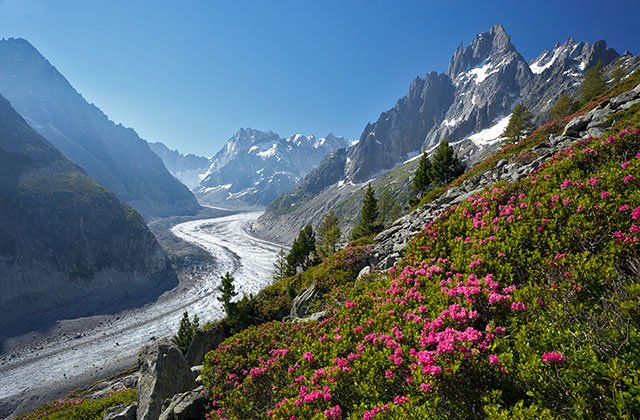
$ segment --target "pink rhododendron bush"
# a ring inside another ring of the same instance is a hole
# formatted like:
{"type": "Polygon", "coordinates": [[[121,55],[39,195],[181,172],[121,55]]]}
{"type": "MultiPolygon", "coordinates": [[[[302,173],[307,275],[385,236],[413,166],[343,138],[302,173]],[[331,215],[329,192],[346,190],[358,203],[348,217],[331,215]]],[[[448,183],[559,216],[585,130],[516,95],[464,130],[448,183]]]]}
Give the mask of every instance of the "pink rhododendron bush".
{"type": "Polygon", "coordinates": [[[347,418],[368,419],[401,418],[575,418],[632,418],[640,416],[640,283],[640,189],[640,130],[632,125],[603,138],[583,140],[553,157],[529,177],[512,184],[497,184],[459,204],[428,225],[409,245],[404,259],[387,273],[357,283],[344,300],[335,299],[324,321],[293,324],[274,322],[250,328],[230,338],[206,357],[204,375],[212,396],[210,418],[347,418]]]}

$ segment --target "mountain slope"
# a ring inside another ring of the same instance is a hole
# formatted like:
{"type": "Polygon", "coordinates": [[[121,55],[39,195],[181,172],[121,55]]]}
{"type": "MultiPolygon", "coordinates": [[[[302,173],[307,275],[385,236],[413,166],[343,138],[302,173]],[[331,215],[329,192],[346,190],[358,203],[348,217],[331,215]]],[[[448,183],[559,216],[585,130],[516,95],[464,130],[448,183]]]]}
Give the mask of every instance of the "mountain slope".
{"type": "Polygon", "coordinates": [[[241,128],[211,159],[211,165],[196,190],[199,199],[204,203],[223,207],[248,208],[267,205],[284,192],[289,190],[331,151],[349,146],[349,142],[343,138],[330,134],[323,138],[298,134],[283,138],[271,131],[265,132],[249,128],[241,128]]]}
{"type": "Polygon", "coordinates": [[[135,211],[119,202],[115,195],[96,183],[30,127],[15,111],[6,99],[0,97],[0,330],[3,335],[37,326],[41,327],[61,317],[73,317],[110,309],[136,301],[149,299],[173,285],[163,250],[135,211]]]}
{"type": "MultiPolygon", "coordinates": [[[[382,113],[376,122],[368,124],[364,129],[359,142],[348,149],[346,163],[338,181],[334,180],[337,176],[325,177],[314,170],[310,175],[317,179],[332,179],[333,184],[324,184],[324,191],[335,190],[339,183],[359,186],[400,165],[420,151],[432,151],[445,137],[458,148],[461,157],[471,164],[496,149],[500,142],[500,136],[509,120],[511,110],[516,103],[521,102],[527,106],[538,123],[546,119],[557,97],[562,93],[577,95],[584,71],[599,61],[604,65],[608,72],[621,63],[628,72],[637,66],[637,59],[629,54],[621,57],[602,40],[593,44],[579,43],[571,39],[528,63],[516,50],[502,25],[495,25],[490,31],[477,35],[468,46],[461,46],[455,51],[445,74],[430,73],[413,81],[406,96],[400,99],[394,108],[382,113]]],[[[315,210],[327,207],[319,194],[304,193],[304,184],[275,201],[255,225],[256,233],[264,237],[282,240],[281,232],[296,232],[307,223],[319,223],[307,215],[323,213],[315,210]]],[[[354,220],[353,205],[343,205],[341,201],[335,204],[335,210],[346,209],[340,216],[343,220],[354,220]]],[[[406,190],[393,192],[398,195],[406,192],[407,180],[400,180],[397,184],[406,190]]],[[[345,196],[342,200],[351,200],[345,196]]]]}
{"type": "Polygon", "coordinates": [[[62,152],[66,157],[80,166],[95,180],[115,192],[120,199],[134,207],[146,218],[192,213],[200,208],[192,193],[169,173],[162,162],[133,130],[114,123],[96,106],[88,103],[50,63],[25,39],[9,39],[0,41],[0,93],[5,96],[28,123],[62,152]]]}
{"type": "Polygon", "coordinates": [[[170,150],[167,146],[160,142],[150,142],[149,146],[152,151],[161,158],[165,166],[170,173],[191,190],[193,190],[200,182],[210,165],[210,161],[208,158],[191,154],[184,155],[176,150],[170,150]]]}

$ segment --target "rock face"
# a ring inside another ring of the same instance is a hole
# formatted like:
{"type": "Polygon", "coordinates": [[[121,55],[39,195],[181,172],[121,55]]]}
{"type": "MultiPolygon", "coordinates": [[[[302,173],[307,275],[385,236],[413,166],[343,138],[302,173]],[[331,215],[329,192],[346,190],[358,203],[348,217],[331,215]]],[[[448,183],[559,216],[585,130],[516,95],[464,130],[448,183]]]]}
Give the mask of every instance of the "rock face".
{"type": "Polygon", "coordinates": [[[0,41],[0,93],[5,96],[30,125],[56,147],[70,160],[82,167],[89,176],[114,192],[120,200],[132,206],[146,218],[193,214],[200,208],[193,194],[169,173],[158,156],[151,151],[147,143],[138,136],[134,130],[115,124],[96,106],[88,103],[50,63],[25,39],[9,39],[0,41]]]}
{"type": "Polygon", "coordinates": [[[205,418],[206,408],[209,399],[206,397],[202,386],[201,386],[192,391],[174,395],[167,407],[164,408],[158,420],[197,420],[205,418]]]}
{"type": "Polygon", "coordinates": [[[137,404],[132,404],[128,405],[124,404],[110,408],[106,411],[103,417],[103,420],[136,420],[136,416],[137,404]]]}
{"type": "Polygon", "coordinates": [[[0,332],[9,335],[35,327],[43,327],[61,317],[75,317],[120,308],[127,303],[150,299],[175,284],[171,277],[164,252],[139,215],[132,209],[120,203],[115,195],[91,179],[77,166],[68,160],[46,140],[32,129],[4,98],[0,97],[0,332]]]}
{"type": "Polygon", "coordinates": [[[208,158],[191,154],[184,155],[176,150],[170,150],[167,146],[160,142],[151,142],[149,145],[150,149],[161,158],[165,166],[173,176],[174,176],[181,182],[190,189],[193,190],[197,187],[204,176],[211,163],[208,158]]]}
{"type": "Polygon", "coordinates": [[[211,160],[211,164],[200,184],[195,191],[202,202],[216,206],[241,209],[259,207],[267,205],[284,192],[289,190],[331,151],[348,146],[349,142],[343,138],[330,134],[323,138],[296,134],[285,139],[270,131],[265,132],[248,128],[239,130],[211,160]]]}
{"type": "Polygon", "coordinates": [[[162,341],[142,349],[139,355],[139,375],[137,387],[138,393],[137,420],[153,420],[158,419],[161,413],[164,400],[178,394],[192,390],[195,386],[195,381],[189,365],[177,346],[169,341],[162,341]]]}
{"type": "Polygon", "coordinates": [[[512,108],[519,102],[525,104],[538,123],[546,120],[559,94],[577,95],[586,69],[600,61],[608,72],[620,64],[628,72],[639,66],[638,58],[627,54],[621,56],[602,41],[591,44],[570,39],[528,63],[514,47],[509,36],[501,25],[496,25],[487,32],[477,35],[467,47],[461,45],[453,54],[447,72],[443,74],[433,72],[412,81],[408,94],[399,100],[393,108],[382,113],[376,122],[367,124],[358,142],[347,149],[343,170],[339,174],[340,166],[322,163],[293,190],[274,201],[255,225],[256,234],[268,239],[289,242],[303,226],[322,217],[331,208],[343,219],[353,219],[353,215],[344,211],[346,201],[351,199],[368,181],[396,167],[421,151],[431,151],[445,138],[456,146],[465,160],[470,164],[495,149],[500,143],[500,137],[509,120],[512,108]],[[327,206],[327,194],[332,198],[336,193],[342,196],[327,206]],[[345,187],[352,192],[345,193],[345,187]]]}
{"type": "Polygon", "coordinates": [[[195,334],[185,356],[187,361],[190,366],[197,366],[203,363],[206,353],[216,348],[223,341],[228,337],[221,325],[216,325],[213,327],[205,330],[201,329],[198,329],[195,334]]]}

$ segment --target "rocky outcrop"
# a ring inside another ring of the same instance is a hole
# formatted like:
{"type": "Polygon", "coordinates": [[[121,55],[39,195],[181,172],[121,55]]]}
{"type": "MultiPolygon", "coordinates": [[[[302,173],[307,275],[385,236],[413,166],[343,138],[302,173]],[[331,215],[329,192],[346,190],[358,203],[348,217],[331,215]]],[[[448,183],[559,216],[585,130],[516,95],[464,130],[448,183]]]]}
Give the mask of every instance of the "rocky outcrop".
{"type": "Polygon", "coordinates": [[[222,324],[217,324],[212,327],[205,329],[198,329],[195,334],[185,356],[187,361],[190,366],[197,366],[203,363],[206,353],[217,348],[219,344],[227,338],[228,334],[226,333],[222,324]]]}
{"type": "Polygon", "coordinates": [[[81,167],[89,176],[114,192],[120,200],[132,206],[148,219],[176,215],[194,214],[200,208],[193,194],[169,173],[158,156],[151,151],[146,141],[140,138],[134,130],[113,122],[96,106],[87,102],[56,69],[26,39],[9,39],[0,41],[0,91],[31,126],[63,153],[67,158],[81,167]]]}
{"type": "Polygon", "coordinates": [[[130,405],[124,404],[109,408],[105,413],[102,420],[136,420],[137,405],[135,403],[130,405]]]}
{"type": "Polygon", "coordinates": [[[167,405],[163,409],[161,415],[159,416],[159,420],[197,420],[205,418],[206,410],[208,401],[202,385],[194,390],[174,395],[170,400],[167,400],[167,405]]]}
{"type": "Polygon", "coordinates": [[[0,335],[13,335],[37,328],[45,328],[58,319],[90,315],[104,311],[112,311],[147,302],[175,285],[175,277],[171,275],[164,252],[139,215],[131,208],[120,203],[115,195],[85,175],[83,170],[68,160],[44,138],[27,125],[4,98],[0,97],[0,335]]]}
{"type": "Polygon", "coordinates": [[[531,173],[543,162],[559,151],[573,144],[576,140],[590,136],[601,136],[614,122],[612,115],[619,110],[624,110],[640,103],[640,84],[633,89],[602,103],[584,115],[576,117],[567,124],[562,134],[558,136],[551,136],[548,141],[537,146],[532,149],[532,156],[527,163],[513,161],[501,160],[496,163],[494,167],[467,180],[460,187],[452,187],[443,195],[398,220],[389,228],[377,235],[374,250],[374,254],[378,262],[378,267],[382,269],[390,268],[405,250],[408,242],[413,236],[423,230],[424,225],[439,216],[445,209],[462,201],[499,181],[514,181],[524,177],[531,173]]]}
{"type": "Polygon", "coordinates": [[[137,406],[137,420],[156,420],[161,414],[164,400],[178,394],[192,390],[195,386],[195,379],[188,363],[177,346],[168,340],[153,344],[142,349],[139,354],[139,375],[137,387],[138,393],[137,406]]]}

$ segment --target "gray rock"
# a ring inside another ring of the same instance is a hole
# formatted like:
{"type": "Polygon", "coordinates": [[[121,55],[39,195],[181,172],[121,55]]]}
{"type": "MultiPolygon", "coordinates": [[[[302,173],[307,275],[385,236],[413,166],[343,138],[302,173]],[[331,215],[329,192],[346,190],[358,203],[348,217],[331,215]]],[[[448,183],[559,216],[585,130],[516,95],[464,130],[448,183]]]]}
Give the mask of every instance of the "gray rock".
{"type": "Polygon", "coordinates": [[[136,414],[137,406],[135,403],[130,405],[124,404],[109,408],[105,413],[102,420],[136,420],[136,414]]]}
{"type": "Polygon", "coordinates": [[[195,387],[194,377],[186,360],[176,345],[168,340],[164,340],[142,349],[138,356],[139,360],[138,399],[137,420],[148,420],[157,419],[161,412],[163,402],[166,398],[170,398],[174,395],[188,391],[195,387]]]}
{"type": "Polygon", "coordinates": [[[214,326],[205,330],[201,329],[197,330],[191,343],[188,349],[185,357],[189,365],[192,366],[201,365],[207,352],[215,349],[223,341],[228,337],[221,324],[215,324],[214,326]]]}
{"type": "Polygon", "coordinates": [[[208,399],[205,394],[202,385],[194,390],[174,395],[163,410],[158,420],[199,420],[205,417],[208,399]]]}
{"type": "Polygon", "coordinates": [[[307,316],[303,318],[296,318],[292,319],[292,322],[300,323],[301,322],[305,322],[318,321],[322,320],[326,318],[326,311],[319,311],[307,316]]]}
{"type": "Polygon", "coordinates": [[[134,388],[137,383],[137,373],[133,373],[131,374],[100,382],[90,387],[87,391],[85,398],[96,399],[103,398],[117,391],[134,388]]]}
{"type": "Polygon", "coordinates": [[[366,266],[358,273],[357,280],[359,280],[363,277],[371,273],[371,268],[370,266],[366,266]]]}
{"type": "Polygon", "coordinates": [[[309,307],[311,303],[315,297],[316,293],[315,285],[311,285],[294,298],[292,304],[290,315],[286,318],[292,320],[304,318],[307,313],[309,307]]]}

